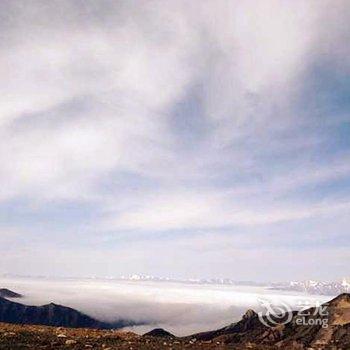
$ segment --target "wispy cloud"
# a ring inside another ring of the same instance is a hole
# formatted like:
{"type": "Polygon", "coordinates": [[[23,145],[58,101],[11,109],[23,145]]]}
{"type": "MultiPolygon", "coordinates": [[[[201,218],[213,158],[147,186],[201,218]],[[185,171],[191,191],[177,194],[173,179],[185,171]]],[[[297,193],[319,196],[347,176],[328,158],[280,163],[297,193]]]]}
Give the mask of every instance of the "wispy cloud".
{"type": "MultiPolygon", "coordinates": [[[[261,230],[262,237],[272,244],[271,232],[280,224],[286,231],[299,230],[305,239],[309,220],[318,220],[320,231],[326,219],[349,217],[349,106],[344,98],[350,90],[347,80],[350,64],[347,46],[344,41],[348,34],[349,5],[345,2],[260,2],[256,1],[236,2],[223,1],[194,3],[169,1],[126,3],[103,1],[18,2],[2,1],[1,5],[0,160],[0,207],[5,225],[35,239],[29,247],[49,245],[54,252],[66,240],[83,255],[91,253],[91,243],[104,237],[131,237],[147,250],[158,241],[152,234],[172,235],[171,243],[175,245],[181,230],[189,239],[200,231],[215,230],[218,237],[223,234],[238,235],[240,230],[261,230]],[[145,235],[149,237],[147,244],[142,240],[145,235]]],[[[148,257],[139,248],[134,269],[141,269],[148,257]]],[[[325,235],[332,237],[345,228],[335,223],[325,235]]],[[[13,260],[9,254],[3,264],[4,270],[11,269],[13,260]]],[[[327,261],[336,270],[341,259],[334,256],[327,261]]],[[[121,254],[122,240],[110,244],[121,254]]],[[[189,264],[194,260],[188,251],[182,258],[189,264]]],[[[28,262],[36,260],[33,252],[23,258],[28,262]]],[[[156,264],[149,263],[149,272],[157,272],[156,264]]],[[[308,273],[319,273],[316,262],[308,273]]],[[[172,266],[179,274],[184,269],[180,266],[172,266]]],[[[163,264],[167,264],[167,256],[162,254],[163,264]]],[[[33,263],[33,272],[41,267],[33,263]]],[[[100,246],[102,256],[107,248],[100,246]]],[[[15,234],[12,242],[20,242],[15,234]]]]}

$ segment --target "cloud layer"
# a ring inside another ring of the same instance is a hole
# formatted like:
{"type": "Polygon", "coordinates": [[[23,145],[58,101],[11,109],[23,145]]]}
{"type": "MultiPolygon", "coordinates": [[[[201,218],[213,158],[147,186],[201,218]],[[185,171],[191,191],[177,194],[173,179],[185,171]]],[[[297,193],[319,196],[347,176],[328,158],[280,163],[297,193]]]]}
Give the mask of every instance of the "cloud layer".
{"type": "Polygon", "coordinates": [[[2,286],[21,292],[25,296],[20,302],[29,305],[41,305],[52,302],[72,307],[85,313],[95,318],[110,322],[120,319],[125,319],[143,323],[146,325],[134,327],[132,330],[142,334],[156,327],[162,327],[178,335],[188,335],[205,330],[217,329],[239,320],[248,308],[253,308],[258,312],[265,312],[258,299],[270,300],[273,305],[280,305],[281,301],[285,303],[294,309],[298,309],[301,303],[311,305],[328,301],[331,296],[308,296],[295,292],[294,294],[268,290],[262,287],[198,285],[176,283],[158,282],[123,281],[64,279],[43,279],[7,278],[0,280],[2,286]]]}

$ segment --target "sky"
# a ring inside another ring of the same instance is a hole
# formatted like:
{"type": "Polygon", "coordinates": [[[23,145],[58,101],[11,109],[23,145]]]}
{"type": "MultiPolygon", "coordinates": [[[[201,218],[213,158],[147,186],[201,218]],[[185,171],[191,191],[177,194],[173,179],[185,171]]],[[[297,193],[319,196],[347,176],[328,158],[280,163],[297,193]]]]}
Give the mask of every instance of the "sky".
{"type": "Polygon", "coordinates": [[[350,217],[350,7],[349,1],[248,1],[148,1],[72,0],[68,1],[4,0],[0,2],[0,228],[0,273],[60,276],[116,276],[136,273],[185,278],[206,277],[224,277],[238,280],[279,281],[298,279],[338,280],[349,275],[350,243],[349,229],[350,217]]]}

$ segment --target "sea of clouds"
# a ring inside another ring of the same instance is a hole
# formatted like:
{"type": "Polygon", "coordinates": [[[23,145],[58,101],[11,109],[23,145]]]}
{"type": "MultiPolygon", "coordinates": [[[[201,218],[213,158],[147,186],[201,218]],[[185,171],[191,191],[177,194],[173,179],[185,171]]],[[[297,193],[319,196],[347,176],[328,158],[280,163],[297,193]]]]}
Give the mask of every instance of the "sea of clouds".
{"type": "Polygon", "coordinates": [[[311,304],[327,301],[331,297],[319,296],[312,296],[294,292],[287,292],[273,291],[263,287],[189,284],[170,282],[107,280],[79,279],[0,278],[0,287],[5,287],[25,295],[21,303],[36,305],[40,305],[52,302],[75,308],[93,317],[106,321],[115,321],[119,319],[126,319],[144,323],[144,326],[133,327],[132,330],[138,333],[142,333],[157,327],[162,327],[178,335],[186,335],[196,332],[214,329],[227,325],[240,319],[247,309],[252,308],[257,311],[262,310],[259,301],[261,299],[268,300],[277,305],[282,301],[295,308],[301,303],[307,302],[311,304]]]}

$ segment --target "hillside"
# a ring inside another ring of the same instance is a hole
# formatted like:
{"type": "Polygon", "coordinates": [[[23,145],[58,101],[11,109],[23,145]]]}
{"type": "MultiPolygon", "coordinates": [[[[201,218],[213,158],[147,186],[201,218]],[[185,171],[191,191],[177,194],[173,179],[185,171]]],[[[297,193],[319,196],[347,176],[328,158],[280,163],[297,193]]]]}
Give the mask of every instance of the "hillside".
{"type": "MultiPolygon", "coordinates": [[[[111,330],[77,329],[43,326],[17,325],[0,323],[0,349],[3,350],[53,349],[58,350],[65,349],[84,350],[91,349],[120,350],[124,349],[131,350],[161,350],[165,349],[169,350],[192,349],[228,349],[229,346],[219,341],[197,341],[193,339],[172,338],[148,336],[140,336],[130,332],[111,330]]],[[[250,349],[257,350],[277,349],[277,348],[247,344],[247,346],[237,345],[230,345],[229,349],[238,350],[246,350],[250,349]]]]}
{"type": "Polygon", "coordinates": [[[8,300],[0,297],[0,322],[19,324],[30,324],[56,326],[69,327],[94,328],[103,329],[120,328],[129,325],[134,324],[131,322],[121,320],[111,324],[102,322],[94,319],[74,309],[52,303],[40,306],[30,306],[8,300]]]}
{"type": "Polygon", "coordinates": [[[260,322],[258,315],[253,310],[249,310],[240,321],[221,329],[213,331],[196,334],[191,336],[198,340],[213,341],[219,341],[228,345],[237,344],[262,344],[268,346],[276,346],[283,349],[343,349],[350,349],[350,294],[344,293],[323,305],[328,315],[320,316],[314,316],[316,309],[312,308],[304,311],[307,324],[298,324],[299,315],[294,311],[292,321],[286,324],[281,323],[271,328],[264,325],[260,322]],[[322,327],[322,324],[316,322],[317,318],[321,322],[326,322],[327,327],[322,327]]]}
{"type": "Polygon", "coordinates": [[[0,297],[5,298],[21,298],[24,297],[20,294],[12,291],[6,288],[0,288],[0,297]]]}

